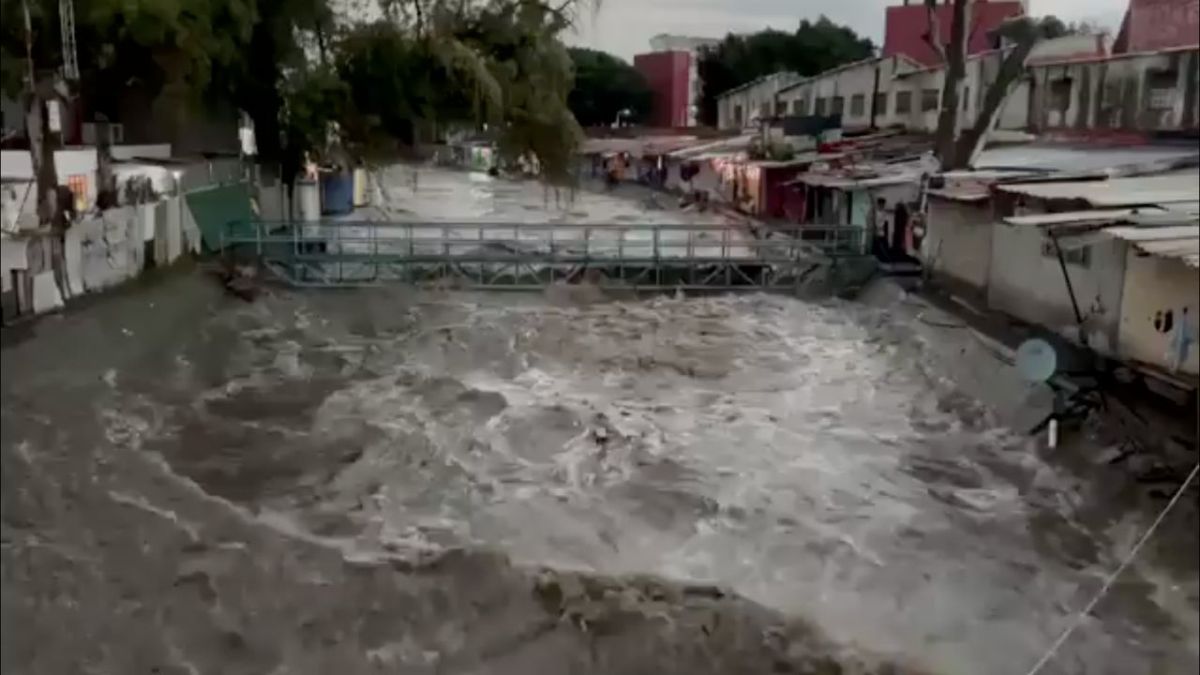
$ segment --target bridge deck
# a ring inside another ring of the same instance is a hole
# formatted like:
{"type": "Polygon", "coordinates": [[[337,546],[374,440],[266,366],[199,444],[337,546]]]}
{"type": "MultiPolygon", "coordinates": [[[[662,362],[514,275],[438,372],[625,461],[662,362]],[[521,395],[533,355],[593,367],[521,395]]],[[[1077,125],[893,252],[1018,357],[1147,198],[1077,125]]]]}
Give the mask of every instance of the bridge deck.
{"type": "Polygon", "coordinates": [[[291,284],[302,286],[356,286],[392,281],[452,283],[473,288],[538,288],[551,283],[580,281],[648,290],[670,288],[701,289],[792,288],[820,267],[836,267],[840,259],[865,257],[862,229],[828,226],[773,230],[763,238],[733,226],[616,224],[602,225],[325,221],[316,223],[234,223],[223,233],[222,248],[256,256],[262,264],[291,284]]]}

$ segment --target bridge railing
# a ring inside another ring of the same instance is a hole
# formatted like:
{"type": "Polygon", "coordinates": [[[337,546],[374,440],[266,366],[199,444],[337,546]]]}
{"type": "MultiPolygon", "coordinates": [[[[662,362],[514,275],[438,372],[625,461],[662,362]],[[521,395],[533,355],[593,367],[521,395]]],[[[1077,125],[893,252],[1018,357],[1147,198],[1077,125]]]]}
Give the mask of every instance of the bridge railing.
{"type": "Polygon", "coordinates": [[[734,226],[682,224],[614,224],[408,222],[352,221],[341,220],[304,223],[275,221],[233,223],[223,232],[222,247],[252,247],[258,254],[291,259],[358,260],[382,259],[435,262],[441,260],[477,261],[522,259],[532,262],[578,262],[602,260],[684,262],[790,262],[815,256],[831,258],[864,256],[867,252],[864,228],[840,226],[773,227],[757,234],[734,226]]]}

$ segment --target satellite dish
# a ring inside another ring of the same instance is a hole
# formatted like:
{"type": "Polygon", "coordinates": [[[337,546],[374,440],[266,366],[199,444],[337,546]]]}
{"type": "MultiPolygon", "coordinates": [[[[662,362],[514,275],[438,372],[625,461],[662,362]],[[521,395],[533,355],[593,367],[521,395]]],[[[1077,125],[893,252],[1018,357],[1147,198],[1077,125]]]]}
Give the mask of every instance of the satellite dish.
{"type": "Polygon", "coordinates": [[[1053,376],[1057,368],[1057,355],[1053,346],[1044,340],[1037,338],[1033,338],[1023,342],[1018,348],[1016,354],[1016,367],[1022,378],[1031,383],[1040,383],[1045,382],[1053,376]]]}

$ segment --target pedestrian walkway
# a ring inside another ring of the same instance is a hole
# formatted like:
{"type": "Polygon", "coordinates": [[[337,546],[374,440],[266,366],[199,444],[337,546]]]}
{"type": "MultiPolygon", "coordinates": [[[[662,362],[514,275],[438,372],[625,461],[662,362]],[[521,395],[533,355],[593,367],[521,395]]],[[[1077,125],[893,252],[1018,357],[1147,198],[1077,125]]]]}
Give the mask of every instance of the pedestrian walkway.
{"type": "Polygon", "coordinates": [[[447,283],[470,288],[533,289],[556,283],[582,282],[642,290],[733,290],[796,289],[817,271],[825,275],[835,268],[862,268],[861,229],[836,227],[776,230],[759,237],[735,226],[700,224],[604,224],[388,222],[335,220],[312,223],[231,223],[220,247],[243,257],[252,255],[262,266],[289,284],[300,286],[361,286],[386,282],[447,283]]]}

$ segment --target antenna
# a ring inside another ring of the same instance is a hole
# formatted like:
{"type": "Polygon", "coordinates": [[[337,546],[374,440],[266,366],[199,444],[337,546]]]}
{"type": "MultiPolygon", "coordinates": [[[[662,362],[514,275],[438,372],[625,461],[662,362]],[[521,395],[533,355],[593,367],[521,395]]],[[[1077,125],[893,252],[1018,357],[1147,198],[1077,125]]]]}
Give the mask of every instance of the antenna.
{"type": "Polygon", "coordinates": [[[79,80],[79,73],[75,35],[75,21],[72,0],[60,0],[59,5],[61,36],[63,55],[63,77],[67,80],[79,80]]]}

